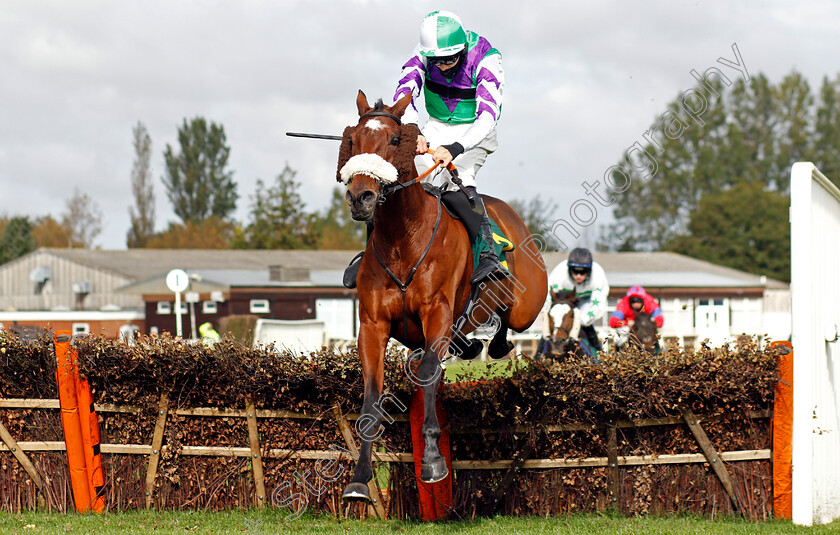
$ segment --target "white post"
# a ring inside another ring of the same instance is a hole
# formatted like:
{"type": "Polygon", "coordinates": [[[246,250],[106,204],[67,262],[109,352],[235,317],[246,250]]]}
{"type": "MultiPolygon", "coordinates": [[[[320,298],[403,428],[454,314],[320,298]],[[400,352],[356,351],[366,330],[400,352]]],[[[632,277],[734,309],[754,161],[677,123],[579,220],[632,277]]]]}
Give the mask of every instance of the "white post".
{"type": "Polygon", "coordinates": [[[175,293],[175,307],[176,329],[176,337],[183,338],[181,310],[180,308],[181,302],[181,292],[187,289],[189,282],[189,277],[185,271],[178,269],[173,269],[167,275],[166,280],[166,284],[169,289],[175,293]]]}
{"type": "Polygon", "coordinates": [[[813,399],[811,387],[813,383],[812,356],[810,334],[810,326],[814,320],[810,303],[812,292],[812,277],[808,265],[811,261],[810,215],[811,207],[811,174],[814,167],[811,163],[800,162],[793,165],[791,173],[791,253],[792,341],[794,352],[793,373],[795,378],[794,389],[792,444],[792,519],[795,524],[809,526],[813,524],[813,455],[811,439],[812,429],[810,413],[813,409],[813,399]]]}
{"type": "Polygon", "coordinates": [[[176,290],[175,295],[175,307],[176,329],[176,336],[180,338],[184,337],[183,336],[182,321],[181,306],[181,292],[176,290]]]}
{"type": "Polygon", "coordinates": [[[840,346],[836,335],[837,327],[840,322],[840,280],[837,275],[840,259],[840,192],[810,161],[793,164],[791,175],[791,269],[793,367],[792,508],[793,523],[801,525],[828,523],[840,517],[840,463],[837,456],[840,451],[840,346]]]}

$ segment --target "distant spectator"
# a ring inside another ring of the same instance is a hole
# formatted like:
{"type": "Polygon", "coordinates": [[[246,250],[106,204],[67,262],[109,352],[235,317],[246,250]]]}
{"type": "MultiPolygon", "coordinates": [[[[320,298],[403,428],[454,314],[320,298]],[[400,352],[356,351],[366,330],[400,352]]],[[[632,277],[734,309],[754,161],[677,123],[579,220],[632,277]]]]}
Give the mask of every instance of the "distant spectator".
{"type": "Polygon", "coordinates": [[[206,322],[200,325],[198,330],[203,342],[208,345],[211,345],[221,339],[220,335],[214,328],[212,322],[206,322]]]}

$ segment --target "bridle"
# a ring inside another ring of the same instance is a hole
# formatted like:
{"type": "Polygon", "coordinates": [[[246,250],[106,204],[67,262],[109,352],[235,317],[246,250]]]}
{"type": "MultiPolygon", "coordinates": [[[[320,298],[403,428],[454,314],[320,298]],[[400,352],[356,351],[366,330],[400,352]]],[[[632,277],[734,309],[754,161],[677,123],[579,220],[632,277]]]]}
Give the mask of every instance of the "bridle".
{"type": "MultiPolygon", "coordinates": [[[[407,321],[406,292],[417,270],[427,255],[430,249],[438,231],[442,213],[440,196],[437,196],[437,214],[431,237],[423,252],[415,264],[404,282],[387,266],[377,251],[373,240],[371,240],[370,245],[375,257],[386,273],[402,292],[404,337],[407,341],[407,321]]],[[[385,196],[417,183],[425,177],[441,163],[437,162],[421,175],[407,182],[383,186],[380,195],[385,196]]],[[[381,111],[371,111],[361,116],[359,122],[366,118],[380,116],[389,118],[395,121],[398,125],[402,125],[400,118],[387,112],[381,111]]]]}
{"type": "MultiPolygon", "coordinates": [[[[435,161],[433,165],[423,173],[415,178],[405,182],[397,182],[393,184],[384,185],[379,194],[383,197],[413,185],[421,181],[434,171],[441,163],[435,161]]],[[[363,120],[370,117],[386,117],[391,119],[396,122],[398,126],[402,126],[401,119],[391,113],[379,110],[375,110],[366,113],[360,116],[359,123],[363,120]]],[[[457,180],[457,171],[453,164],[450,163],[447,169],[457,180]]],[[[427,152],[432,155],[434,153],[430,149],[427,152]]]]}

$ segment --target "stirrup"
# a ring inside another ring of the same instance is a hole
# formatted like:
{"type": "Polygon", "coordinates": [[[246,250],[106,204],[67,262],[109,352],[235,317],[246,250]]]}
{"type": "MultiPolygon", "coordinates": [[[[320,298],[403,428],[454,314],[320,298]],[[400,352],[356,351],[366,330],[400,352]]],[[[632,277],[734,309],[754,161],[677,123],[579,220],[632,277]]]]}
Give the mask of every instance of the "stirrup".
{"type": "Polygon", "coordinates": [[[343,285],[349,289],[354,289],[357,285],[357,277],[364,251],[362,251],[353,258],[345,270],[343,277],[343,285]]]}
{"type": "Polygon", "coordinates": [[[485,280],[500,280],[510,276],[510,274],[500,263],[496,258],[488,255],[480,259],[479,264],[470,279],[470,284],[473,285],[477,284],[485,280]]]}

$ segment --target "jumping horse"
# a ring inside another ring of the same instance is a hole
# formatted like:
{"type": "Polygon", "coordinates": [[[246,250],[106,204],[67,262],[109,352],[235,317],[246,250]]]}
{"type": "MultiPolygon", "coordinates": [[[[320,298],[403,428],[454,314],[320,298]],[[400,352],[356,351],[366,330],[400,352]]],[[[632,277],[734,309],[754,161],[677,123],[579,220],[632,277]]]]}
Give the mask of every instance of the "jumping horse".
{"type": "MultiPolygon", "coordinates": [[[[537,318],[547,293],[547,275],[538,242],[515,212],[503,201],[483,195],[486,210],[516,248],[506,254],[511,277],[482,284],[476,298],[469,282],[473,269],[473,257],[466,229],[442,209],[440,198],[427,193],[419,181],[414,162],[418,127],[401,123],[401,118],[410,101],[410,94],[389,107],[378,101],[372,108],[362,90],[357,96],[358,123],[345,129],[340,150],[337,179],[347,185],[346,198],[354,220],[372,222],[372,229],[357,277],[360,325],[358,347],[364,377],[364,398],[360,418],[369,422],[367,429],[380,430],[383,413],[378,405],[383,392],[385,352],[390,337],[417,353],[423,353],[412,379],[423,389],[425,414],[423,424],[424,450],[421,469],[422,482],[440,482],[449,472],[437,443],[441,433],[436,413],[436,396],[442,376],[441,361],[446,359],[450,346],[496,314],[502,322],[488,347],[488,355],[499,359],[513,348],[507,340],[508,329],[522,332],[537,318]],[[471,295],[475,298],[468,309],[471,295]]],[[[367,482],[372,478],[371,455],[373,437],[368,433],[360,433],[361,446],[352,479],[342,494],[345,500],[370,500],[367,482]]]]}

